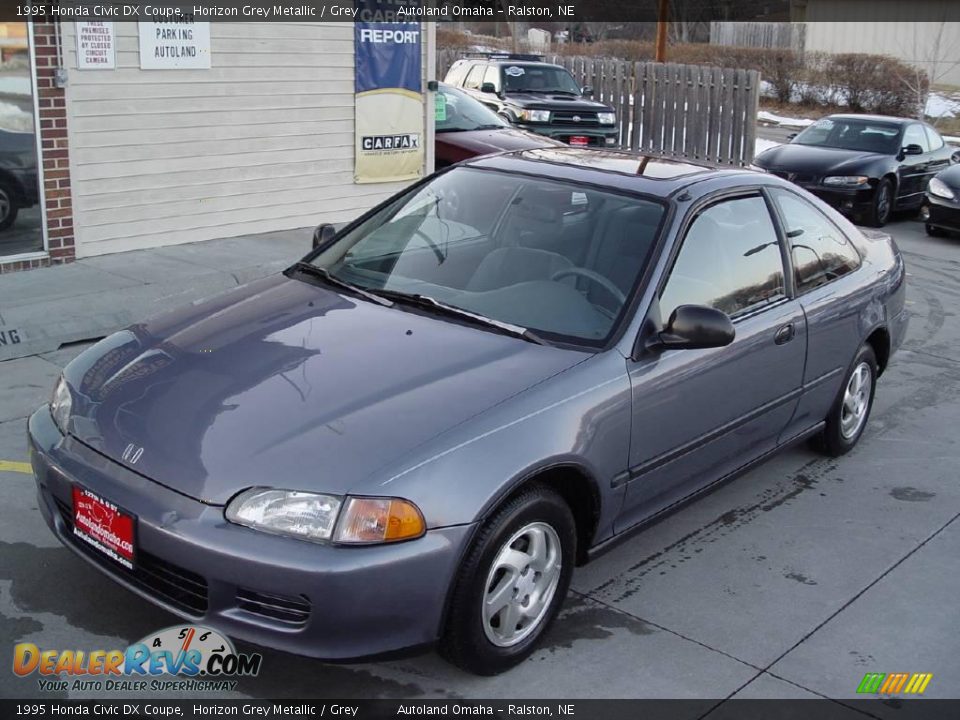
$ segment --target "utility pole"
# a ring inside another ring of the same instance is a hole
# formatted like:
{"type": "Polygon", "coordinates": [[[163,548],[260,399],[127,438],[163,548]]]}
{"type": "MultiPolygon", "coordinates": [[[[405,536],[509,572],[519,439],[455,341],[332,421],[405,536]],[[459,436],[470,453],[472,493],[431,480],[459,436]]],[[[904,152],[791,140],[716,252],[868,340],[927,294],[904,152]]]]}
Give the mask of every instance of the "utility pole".
{"type": "Polygon", "coordinates": [[[655,52],[655,62],[666,62],[666,48],[669,6],[669,0],[659,0],[657,28],[655,52]]]}

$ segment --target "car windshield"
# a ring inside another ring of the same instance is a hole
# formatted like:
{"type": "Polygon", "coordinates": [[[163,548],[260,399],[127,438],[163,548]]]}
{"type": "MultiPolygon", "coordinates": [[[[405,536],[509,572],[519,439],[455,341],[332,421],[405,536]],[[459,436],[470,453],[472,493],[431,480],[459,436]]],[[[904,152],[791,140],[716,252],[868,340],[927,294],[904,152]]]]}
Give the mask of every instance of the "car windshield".
{"type": "Polygon", "coordinates": [[[504,65],[501,70],[503,85],[505,92],[557,92],[578,95],[582,92],[571,74],[565,69],[560,67],[547,65],[518,65],[504,65]]]}
{"type": "Polygon", "coordinates": [[[858,119],[824,118],[814,123],[798,135],[792,142],[796,144],[872,152],[886,154],[895,154],[899,149],[900,126],[895,124],[858,119]]]}
{"type": "Polygon", "coordinates": [[[447,86],[441,86],[435,96],[435,127],[437,133],[467,131],[507,127],[507,123],[481,103],[461,92],[447,86]]]}
{"type": "Polygon", "coordinates": [[[493,320],[533,331],[539,338],[595,346],[606,344],[651,253],[665,209],[656,201],[541,178],[463,167],[447,171],[392,201],[311,258],[333,278],[396,301],[419,299],[418,311],[431,311],[423,297],[493,320]]]}

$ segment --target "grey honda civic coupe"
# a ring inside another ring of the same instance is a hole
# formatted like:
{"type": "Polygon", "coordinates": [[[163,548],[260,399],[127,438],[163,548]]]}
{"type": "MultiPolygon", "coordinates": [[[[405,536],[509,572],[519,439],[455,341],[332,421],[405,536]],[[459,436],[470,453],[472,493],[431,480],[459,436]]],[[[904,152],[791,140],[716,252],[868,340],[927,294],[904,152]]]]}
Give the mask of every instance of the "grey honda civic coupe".
{"type": "Polygon", "coordinates": [[[573,569],[652,520],[797,441],[811,439],[831,456],[848,452],[864,433],[877,382],[906,331],[904,263],[891,237],[864,233],[808,192],[773,175],[602,151],[552,147],[487,157],[448,168],[403,191],[336,233],[321,225],[314,250],[286,271],[115,333],[85,351],[66,367],[49,403],[29,418],[29,438],[42,515],[55,535],[80,558],[147,601],[243,640],[327,660],[367,659],[435,646],[454,664],[479,674],[500,673],[530,655],[555,618],[567,593],[573,569]]]}

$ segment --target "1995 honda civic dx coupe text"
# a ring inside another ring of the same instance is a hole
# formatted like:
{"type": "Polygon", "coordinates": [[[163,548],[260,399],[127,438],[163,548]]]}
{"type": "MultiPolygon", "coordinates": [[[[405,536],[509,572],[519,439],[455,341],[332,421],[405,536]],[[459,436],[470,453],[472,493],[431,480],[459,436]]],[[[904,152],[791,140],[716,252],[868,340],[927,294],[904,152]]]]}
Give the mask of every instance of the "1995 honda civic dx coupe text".
{"type": "Polygon", "coordinates": [[[29,436],[42,513],[53,532],[82,558],[133,592],[175,613],[255,643],[329,660],[355,659],[438,644],[445,658],[474,672],[491,675],[518,663],[535,648],[567,595],[572,570],[618,538],[794,441],[816,436],[825,452],[840,455],[858,443],[870,412],[875,384],[906,332],[904,264],[889,236],[863,233],[806,191],[772,175],[573,148],[550,148],[482,158],[449,168],[403,191],[330,238],[287,271],[110,335],[67,365],[49,403],[29,418],[29,436]]]}

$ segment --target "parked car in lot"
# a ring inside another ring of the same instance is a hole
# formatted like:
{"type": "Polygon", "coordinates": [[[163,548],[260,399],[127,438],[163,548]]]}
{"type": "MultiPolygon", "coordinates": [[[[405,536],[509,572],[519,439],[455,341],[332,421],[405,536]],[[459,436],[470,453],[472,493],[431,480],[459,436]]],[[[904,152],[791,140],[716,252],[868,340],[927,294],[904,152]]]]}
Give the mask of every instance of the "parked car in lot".
{"type": "Polygon", "coordinates": [[[812,195],[773,175],[567,147],[489,156],[453,166],[408,188],[333,235],[321,228],[318,247],[288,270],[111,335],[67,364],[48,405],[33,413],[27,429],[41,512],[55,535],[78,556],[143,598],[181,616],[245,640],[315,657],[342,660],[438,644],[445,658],[475,673],[497,674],[529,656],[557,614],[575,568],[646,523],[802,438],[816,438],[827,454],[840,455],[857,444],[867,423],[878,379],[903,339],[907,323],[904,261],[889,235],[863,233],[812,195]]]}
{"type": "Polygon", "coordinates": [[[938,132],[927,124],[911,119],[882,116],[841,114],[828,116],[815,122],[786,144],[764,151],[754,160],[755,164],[808,190],[845,214],[871,226],[882,227],[895,210],[916,210],[922,205],[928,180],[951,163],[954,149],[946,145],[938,132]]]}
{"type": "Polygon", "coordinates": [[[925,224],[926,232],[931,236],[941,235],[949,231],[960,232],[960,165],[955,165],[943,170],[930,180],[926,190],[925,201],[921,209],[920,218],[925,224]]]}
{"type": "Polygon", "coordinates": [[[486,107],[463,92],[445,84],[440,84],[436,96],[435,127],[435,167],[440,169],[463,160],[491,153],[531,149],[539,147],[562,146],[562,142],[513,127],[486,107]]]}
{"type": "Polygon", "coordinates": [[[592,88],[582,88],[564,67],[544,62],[542,56],[530,55],[480,53],[456,61],[447,72],[445,83],[462,89],[512,124],[529,131],[555,138],[571,145],[608,147],[617,144],[616,112],[607,105],[590,99],[592,88]]]}

